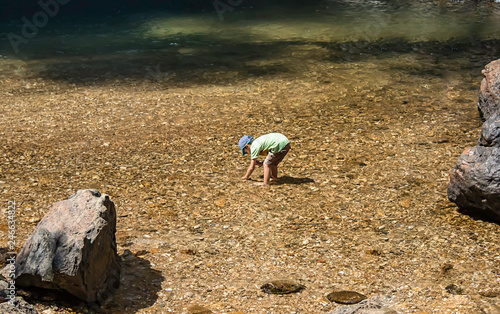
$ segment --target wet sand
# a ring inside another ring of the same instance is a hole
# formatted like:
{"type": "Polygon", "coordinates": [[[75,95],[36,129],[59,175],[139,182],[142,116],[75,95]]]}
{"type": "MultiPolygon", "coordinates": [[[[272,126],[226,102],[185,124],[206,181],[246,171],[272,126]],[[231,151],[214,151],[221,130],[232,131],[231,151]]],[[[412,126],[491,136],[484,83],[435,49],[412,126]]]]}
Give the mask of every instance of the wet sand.
{"type": "MultiPolygon", "coordinates": [[[[123,285],[104,306],[106,313],[187,313],[189,305],[205,306],[215,313],[319,313],[332,311],[338,306],[325,298],[333,290],[354,290],[369,297],[382,296],[387,305],[401,313],[494,313],[500,305],[499,225],[462,216],[446,196],[448,173],[463,150],[476,144],[481,124],[476,107],[482,67],[494,58],[488,52],[472,58],[466,53],[449,54],[454,47],[414,46],[406,52],[381,50],[377,44],[355,43],[342,45],[288,44],[282,47],[251,46],[251,59],[234,54],[194,58],[186,50],[178,56],[177,68],[153,54],[144,59],[68,60],[64,63],[50,60],[24,62],[8,60],[1,73],[0,163],[0,199],[4,205],[15,199],[18,205],[16,234],[19,248],[52,203],[66,198],[79,189],[93,188],[110,195],[118,210],[117,241],[120,255],[129,250],[135,255],[125,254],[123,285]],[[243,134],[257,136],[270,132],[281,132],[291,140],[292,150],[279,167],[281,182],[264,188],[254,184],[262,179],[262,169],[257,169],[251,181],[241,181],[250,160],[241,156],[236,142],[243,134]],[[307,287],[302,292],[283,296],[265,294],[258,287],[272,279],[289,279],[307,287]],[[462,295],[451,294],[445,288],[452,283],[464,289],[462,295]]],[[[50,308],[65,313],[76,311],[65,302],[32,301],[41,311],[50,308]]],[[[8,225],[2,220],[0,247],[6,247],[8,225]]]]}

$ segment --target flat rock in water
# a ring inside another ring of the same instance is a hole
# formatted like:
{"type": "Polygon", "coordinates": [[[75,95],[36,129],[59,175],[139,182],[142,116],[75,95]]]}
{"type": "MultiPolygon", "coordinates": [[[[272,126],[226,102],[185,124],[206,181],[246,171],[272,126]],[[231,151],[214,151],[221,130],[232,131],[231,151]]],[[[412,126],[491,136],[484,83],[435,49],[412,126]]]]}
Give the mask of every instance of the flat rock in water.
{"type": "Polygon", "coordinates": [[[261,290],[264,292],[271,294],[287,294],[292,293],[299,292],[306,288],[304,285],[298,284],[291,281],[285,280],[275,280],[277,281],[272,281],[261,286],[261,290]]]}
{"type": "Polygon", "coordinates": [[[463,289],[455,284],[451,284],[447,286],[446,285],[445,290],[449,293],[455,295],[460,295],[464,293],[463,289]]]}
{"type": "Polygon", "coordinates": [[[203,306],[197,305],[192,305],[188,307],[188,312],[191,314],[209,314],[213,313],[211,310],[203,306]]]}
{"type": "Polygon", "coordinates": [[[358,303],[366,299],[367,298],[366,296],[356,292],[352,291],[335,291],[327,295],[328,300],[332,302],[343,304],[353,304],[358,303]]]}
{"type": "Polygon", "coordinates": [[[385,306],[379,297],[374,297],[376,298],[366,299],[356,304],[352,305],[341,306],[337,308],[332,312],[328,314],[397,314],[397,312],[389,307],[385,306]]]}

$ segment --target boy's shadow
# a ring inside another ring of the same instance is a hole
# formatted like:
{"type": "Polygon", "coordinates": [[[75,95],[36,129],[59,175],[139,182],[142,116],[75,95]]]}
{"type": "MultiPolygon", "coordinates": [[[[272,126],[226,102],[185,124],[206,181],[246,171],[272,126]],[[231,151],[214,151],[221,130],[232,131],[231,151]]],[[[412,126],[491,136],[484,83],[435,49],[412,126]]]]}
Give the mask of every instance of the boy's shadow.
{"type": "Polygon", "coordinates": [[[275,182],[275,184],[291,184],[298,185],[303,184],[312,183],[316,182],[313,179],[305,177],[306,178],[298,178],[287,176],[281,176],[283,177],[279,177],[278,181],[275,182]]]}

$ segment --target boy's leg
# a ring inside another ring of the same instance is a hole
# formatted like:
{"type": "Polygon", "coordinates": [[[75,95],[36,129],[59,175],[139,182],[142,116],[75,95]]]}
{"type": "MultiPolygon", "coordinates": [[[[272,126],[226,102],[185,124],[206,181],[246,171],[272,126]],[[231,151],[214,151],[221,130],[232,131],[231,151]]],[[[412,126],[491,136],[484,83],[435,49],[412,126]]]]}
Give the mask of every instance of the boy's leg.
{"type": "Polygon", "coordinates": [[[278,174],[277,167],[278,165],[283,159],[287,154],[290,149],[291,148],[289,142],[279,153],[275,154],[269,153],[264,161],[264,164],[269,166],[271,171],[271,174],[273,179],[277,179],[278,178],[278,174]]]}
{"type": "Polygon", "coordinates": [[[278,180],[278,175],[277,166],[275,165],[271,165],[269,166],[271,170],[271,175],[272,179],[276,180],[277,178],[278,180]]]}
{"type": "Polygon", "coordinates": [[[267,185],[267,183],[268,185],[270,180],[271,174],[271,165],[264,163],[264,181],[263,183],[267,185]]]}

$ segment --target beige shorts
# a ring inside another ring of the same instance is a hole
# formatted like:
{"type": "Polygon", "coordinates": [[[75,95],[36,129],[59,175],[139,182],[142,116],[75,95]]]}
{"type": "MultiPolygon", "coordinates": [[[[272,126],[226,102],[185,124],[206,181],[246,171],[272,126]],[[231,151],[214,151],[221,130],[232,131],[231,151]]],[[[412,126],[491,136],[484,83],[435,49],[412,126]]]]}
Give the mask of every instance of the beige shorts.
{"type": "Polygon", "coordinates": [[[269,165],[271,165],[278,166],[278,165],[283,159],[291,148],[290,143],[288,143],[281,151],[275,154],[269,152],[265,159],[263,163],[269,165]]]}

